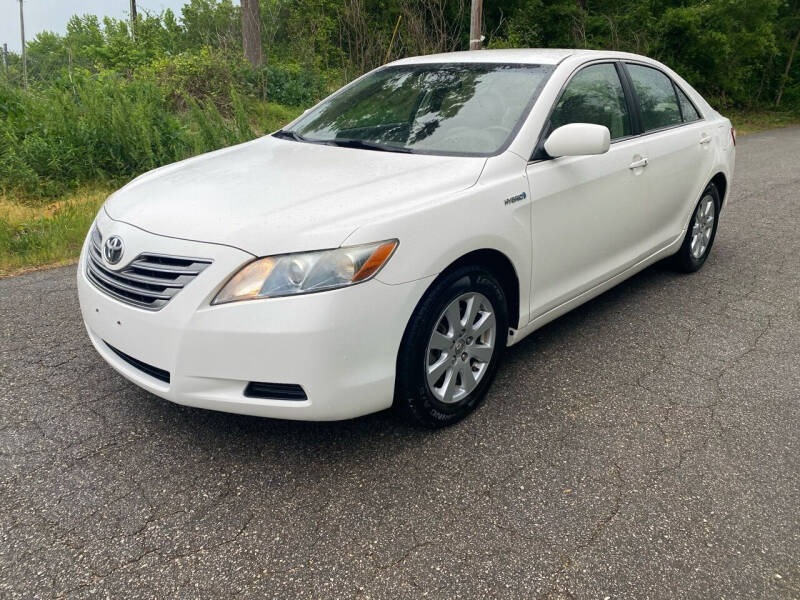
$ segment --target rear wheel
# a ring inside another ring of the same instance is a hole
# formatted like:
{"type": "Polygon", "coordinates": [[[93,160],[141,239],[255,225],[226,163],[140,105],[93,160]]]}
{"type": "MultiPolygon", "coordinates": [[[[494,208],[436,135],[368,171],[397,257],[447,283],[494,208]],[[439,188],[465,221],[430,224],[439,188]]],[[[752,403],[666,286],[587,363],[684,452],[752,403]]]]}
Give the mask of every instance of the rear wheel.
{"type": "Polygon", "coordinates": [[[697,204],[680,250],[674,256],[672,262],[674,267],[683,272],[694,272],[700,269],[706,260],[711,250],[715,237],[717,226],[720,203],[720,195],[715,183],[709,183],[697,204]]]}
{"type": "Polygon", "coordinates": [[[505,293],[495,277],[483,267],[467,266],[456,270],[434,283],[413,314],[402,343],[398,359],[395,407],[414,423],[429,427],[440,427],[455,423],[473,411],[484,397],[494,377],[506,344],[508,321],[505,293]]]}

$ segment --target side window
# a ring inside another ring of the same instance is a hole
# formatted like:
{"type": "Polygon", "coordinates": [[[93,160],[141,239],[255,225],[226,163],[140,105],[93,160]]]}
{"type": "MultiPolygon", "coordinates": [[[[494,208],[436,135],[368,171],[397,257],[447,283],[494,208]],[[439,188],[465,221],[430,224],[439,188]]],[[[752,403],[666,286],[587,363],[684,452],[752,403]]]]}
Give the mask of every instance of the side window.
{"type": "Polygon", "coordinates": [[[653,68],[635,64],[626,64],[627,68],[640,104],[643,128],[646,132],[682,123],[681,114],[674,88],[670,79],[662,72],[653,68]]]}
{"type": "Polygon", "coordinates": [[[631,135],[630,118],[622,86],[614,65],[609,63],[586,66],[574,76],[568,83],[556,105],[550,119],[551,131],[566,124],[573,123],[589,123],[603,125],[609,129],[612,140],[631,135]]]}
{"type": "Polygon", "coordinates": [[[683,91],[676,86],[684,122],[691,122],[701,119],[696,109],[683,91]]]}

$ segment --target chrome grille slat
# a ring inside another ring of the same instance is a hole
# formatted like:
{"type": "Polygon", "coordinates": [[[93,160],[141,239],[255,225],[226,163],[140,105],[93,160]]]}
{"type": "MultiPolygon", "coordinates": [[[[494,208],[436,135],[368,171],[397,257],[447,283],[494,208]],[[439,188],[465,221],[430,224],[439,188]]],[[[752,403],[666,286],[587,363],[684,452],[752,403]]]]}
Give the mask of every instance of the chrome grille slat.
{"type": "Polygon", "coordinates": [[[173,294],[168,294],[129,285],[115,278],[111,277],[105,272],[97,267],[96,263],[92,263],[93,275],[102,281],[106,285],[114,287],[122,291],[145,296],[151,296],[156,299],[167,299],[171,298],[173,294]]]}
{"type": "MultiPolygon", "coordinates": [[[[124,277],[127,281],[138,283],[169,288],[174,288],[181,289],[194,278],[183,276],[178,279],[169,279],[150,277],[136,273],[126,269],[124,277]]],[[[107,274],[118,276],[117,272],[109,271],[103,266],[98,257],[90,255],[90,259],[101,269],[107,274]]]]}
{"type": "Polygon", "coordinates": [[[90,235],[90,244],[85,267],[88,279],[99,289],[108,295],[122,302],[145,309],[154,311],[162,308],[212,262],[206,259],[158,254],[146,252],[138,255],[127,265],[119,270],[112,270],[103,263],[102,236],[95,226],[90,235]]]}
{"type": "Polygon", "coordinates": [[[87,277],[93,284],[106,294],[124,303],[128,304],[149,310],[158,310],[163,307],[166,303],[165,301],[161,300],[153,302],[150,301],[140,300],[130,296],[115,292],[114,289],[106,286],[101,282],[95,278],[91,271],[87,269],[87,277]]]}
{"type": "Polygon", "coordinates": [[[205,260],[192,257],[179,256],[148,252],[144,252],[139,256],[145,259],[152,261],[162,260],[165,264],[176,265],[176,266],[183,262],[191,264],[199,262],[200,263],[209,262],[205,260]]]}
{"type": "Polygon", "coordinates": [[[95,226],[91,233],[91,238],[92,244],[99,252],[101,244],[102,238],[99,231],[95,226]]]}
{"type": "MultiPolygon", "coordinates": [[[[203,268],[197,269],[177,269],[173,267],[167,267],[147,263],[140,260],[135,260],[128,266],[136,268],[147,270],[155,272],[179,275],[190,275],[195,276],[201,272],[203,268]]],[[[201,263],[204,267],[208,265],[201,263]]]]}

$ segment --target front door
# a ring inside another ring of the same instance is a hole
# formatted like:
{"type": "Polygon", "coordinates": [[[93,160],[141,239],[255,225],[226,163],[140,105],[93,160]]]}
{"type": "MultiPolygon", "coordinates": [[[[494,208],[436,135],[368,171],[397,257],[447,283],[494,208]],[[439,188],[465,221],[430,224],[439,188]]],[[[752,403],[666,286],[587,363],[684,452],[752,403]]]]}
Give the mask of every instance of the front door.
{"type": "Polygon", "coordinates": [[[562,93],[551,115],[548,132],[568,123],[579,122],[600,124],[609,128],[612,142],[608,152],[600,155],[564,157],[533,162],[527,167],[532,203],[532,282],[531,317],[535,318],[588,290],[634,264],[645,251],[642,243],[643,195],[645,191],[642,176],[646,169],[646,154],[644,142],[633,134],[632,119],[615,63],[599,63],[584,67],[573,76],[562,93]]]}

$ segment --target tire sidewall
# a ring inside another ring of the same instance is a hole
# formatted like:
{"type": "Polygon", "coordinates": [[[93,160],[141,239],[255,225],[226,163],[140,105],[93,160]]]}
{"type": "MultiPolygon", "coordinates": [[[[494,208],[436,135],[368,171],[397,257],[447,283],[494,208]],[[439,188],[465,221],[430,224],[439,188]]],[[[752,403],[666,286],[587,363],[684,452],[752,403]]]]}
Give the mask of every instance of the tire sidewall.
{"type": "Polygon", "coordinates": [[[719,219],[720,206],[721,202],[719,192],[714,183],[709,183],[706,187],[695,205],[679,255],[680,266],[685,270],[689,272],[693,272],[699,270],[708,258],[715,240],[719,219]],[[698,258],[692,257],[691,248],[692,230],[702,199],[709,194],[714,198],[715,216],[711,236],[707,247],[703,255],[698,258]]]}
{"type": "Polygon", "coordinates": [[[491,273],[483,267],[460,267],[434,283],[416,308],[407,328],[398,358],[395,405],[415,422],[430,427],[439,427],[452,424],[462,419],[474,410],[484,397],[495,376],[506,345],[508,329],[507,301],[503,289],[491,273]],[[486,372],[477,386],[464,400],[453,404],[443,404],[429,390],[425,371],[429,339],[432,331],[446,307],[459,296],[468,292],[482,293],[491,303],[494,309],[496,324],[495,350],[486,372]]]}

